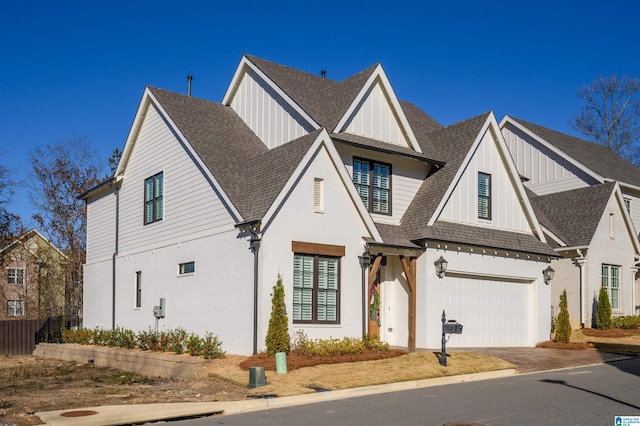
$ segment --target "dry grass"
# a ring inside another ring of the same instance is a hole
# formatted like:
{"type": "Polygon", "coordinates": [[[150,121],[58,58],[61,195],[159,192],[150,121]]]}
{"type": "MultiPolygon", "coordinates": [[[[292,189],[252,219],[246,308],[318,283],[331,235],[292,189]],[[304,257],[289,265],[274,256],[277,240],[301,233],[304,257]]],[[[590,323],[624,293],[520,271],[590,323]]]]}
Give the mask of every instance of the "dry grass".
{"type": "MultiPolygon", "coordinates": [[[[282,375],[271,372],[266,373],[267,385],[248,391],[249,395],[272,394],[284,396],[316,392],[314,388],[334,390],[430,378],[499,370],[513,368],[511,364],[497,358],[477,353],[457,352],[448,352],[447,367],[439,366],[439,354],[432,352],[418,352],[380,360],[315,366],[298,369],[282,375]]],[[[236,363],[234,368],[231,364],[212,368],[209,374],[215,377],[246,385],[248,380],[248,373],[236,363]]]]}
{"type": "Polygon", "coordinates": [[[573,330],[571,338],[571,342],[587,342],[598,350],[606,352],[629,353],[640,353],[640,329],[634,329],[630,330],[624,329],[612,329],[608,330],[588,329],[583,329],[579,330],[573,330]]]}

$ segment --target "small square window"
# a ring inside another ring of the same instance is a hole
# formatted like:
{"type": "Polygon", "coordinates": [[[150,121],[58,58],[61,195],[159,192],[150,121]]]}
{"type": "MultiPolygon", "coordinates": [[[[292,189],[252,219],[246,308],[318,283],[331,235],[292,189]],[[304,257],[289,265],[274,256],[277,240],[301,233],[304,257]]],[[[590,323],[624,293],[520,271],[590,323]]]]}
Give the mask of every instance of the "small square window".
{"type": "Polygon", "coordinates": [[[185,263],[179,264],[179,274],[182,275],[189,274],[193,274],[195,271],[195,262],[189,262],[185,263]]]}
{"type": "Polygon", "coordinates": [[[24,316],[25,314],[25,302],[20,300],[8,300],[7,302],[7,306],[8,316],[15,317],[24,316]]]}

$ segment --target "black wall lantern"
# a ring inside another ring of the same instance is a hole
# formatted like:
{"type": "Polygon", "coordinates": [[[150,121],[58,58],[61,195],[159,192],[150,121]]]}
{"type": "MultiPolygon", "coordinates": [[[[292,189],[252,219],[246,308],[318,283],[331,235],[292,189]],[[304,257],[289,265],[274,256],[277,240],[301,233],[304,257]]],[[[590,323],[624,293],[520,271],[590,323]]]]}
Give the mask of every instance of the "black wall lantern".
{"type": "Polygon", "coordinates": [[[543,276],[545,284],[547,284],[547,286],[552,279],[553,279],[555,271],[551,268],[550,264],[546,269],[543,270],[543,276]]]}
{"type": "Polygon", "coordinates": [[[448,262],[441,255],[440,258],[435,261],[434,264],[436,269],[436,273],[439,278],[443,278],[445,274],[447,268],[448,262]]]}

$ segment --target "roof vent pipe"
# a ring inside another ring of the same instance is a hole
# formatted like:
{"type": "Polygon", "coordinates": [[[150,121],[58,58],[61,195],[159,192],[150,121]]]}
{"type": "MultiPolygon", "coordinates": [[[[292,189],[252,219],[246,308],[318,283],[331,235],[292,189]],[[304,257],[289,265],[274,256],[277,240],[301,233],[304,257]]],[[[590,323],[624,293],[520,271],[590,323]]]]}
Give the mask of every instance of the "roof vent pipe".
{"type": "Polygon", "coordinates": [[[192,78],[194,78],[190,75],[187,76],[188,83],[187,96],[191,96],[191,92],[192,78]]]}
{"type": "Polygon", "coordinates": [[[321,70],[321,76],[324,78],[326,78],[326,70],[321,70]]]}

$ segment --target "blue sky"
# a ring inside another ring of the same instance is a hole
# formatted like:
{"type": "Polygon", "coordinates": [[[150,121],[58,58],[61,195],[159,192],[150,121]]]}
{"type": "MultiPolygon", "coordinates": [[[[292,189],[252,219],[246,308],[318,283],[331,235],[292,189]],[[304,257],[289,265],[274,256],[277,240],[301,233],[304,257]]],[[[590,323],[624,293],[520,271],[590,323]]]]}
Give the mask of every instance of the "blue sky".
{"type": "MultiPolygon", "coordinates": [[[[145,85],[186,93],[187,75],[193,75],[192,96],[220,102],[243,52],[312,73],[325,69],[329,79],[342,80],[377,62],[381,62],[399,98],[416,104],[445,126],[493,109],[499,121],[505,113],[574,135],[567,122],[580,106],[575,90],[599,76],[615,73],[640,76],[640,33],[638,29],[640,6],[635,1],[537,1],[533,2],[465,1],[434,2],[426,1],[315,1],[228,2],[204,1],[45,1],[5,3],[0,18],[0,152],[0,163],[11,169],[18,180],[28,180],[28,156],[33,147],[87,134],[105,162],[115,147],[122,149],[145,85]]],[[[26,188],[19,188],[10,210],[28,219],[33,214],[26,188]]]]}

